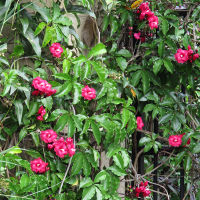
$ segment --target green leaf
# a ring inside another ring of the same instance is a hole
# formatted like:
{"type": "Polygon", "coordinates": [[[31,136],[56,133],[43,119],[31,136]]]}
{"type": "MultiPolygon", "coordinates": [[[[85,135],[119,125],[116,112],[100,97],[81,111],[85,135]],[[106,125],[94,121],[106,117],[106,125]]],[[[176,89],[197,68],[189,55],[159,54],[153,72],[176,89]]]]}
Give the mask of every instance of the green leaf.
{"type": "Polygon", "coordinates": [[[79,103],[80,100],[82,96],[81,94],[83,93],[81,92],[83,87],[82,85],[78,83],[74,83],[73,88],[74,86],[74,91],[73,104],[75,104],[79,103]]]}
{"type": "Polygon", "coordinates": [[[128,152],[125,150],[123,150],[121,151],[124,164],[124,167],[127,167],[129,165],[130,159],[128,152]]]}
{"type": "Polygon", "coordinates": [[[54,35],[55,31],[53,27],[51,27],[47,26],[46,29],[43,41],[42,46],[42,47],[46,47],[48,43],[52,40],[52,36],[54,35]]]}
{"type": "Polygon", "coordinates": [[[85,155],[84,154],[83,161],[83,168],[82,166],[83,170],[83,173],[86,177],[90,175],[91,173],[91,166],[85,155]]]}
{"type": "Polygon", "coordinates": [[[142,73],[142,72],[143,71],[139,70],[134,73],[133,74],[131,78],[132,78],[131,81],[131,82],[134,87],[139,83],[142,73]]]}
{"type": "Polygon", "coordinates": [[[47,23],[50,22],[51,19],[49,9],[47,8],[41,7],[35,4],[33,4],[33,8],[38,12],[40,13],[40,14],[47,23]]]}
{"type": "Polygon", "coordinates": [[[95,139],[96,139],[98,146],[100,144],[101,140],[101,131],[100,133],[99,128],[97,124],[93,121],[91,121],[91,125],[95,139]]]}
{"type": "Polygon", "coordinates": [[[28,186],[30,182],[29,176],[27,174],[23,174],[20,180],[20,188],[22,189],[28,186]]]}
{"type": "Polygon", "coordinates": [[[101,81],[103,82],[103,80],[104,82],[108,74],[108,70],[104,67],[99,64],[100,63],[94,62],[93,61],[91,62],[94,68],[97,73],[100,80],[101,81]]]}
{"type": "Polygon", "coordinates": [[[74,160],[73,161],[73,165],[71,170],[71,174],[72,176],[78,174],[81,170],[83,166],[83,158],[84,160],[83,155],[80,151],[79,153],[76,153],[73,158],[74,160]]]}
{"type": "Polygon", "coordinates": [[[45,28],[46,24],[45,22],[41,22],[41,24],[40,22],[36,29],[34,33],[35,37],[36,36],[45,28]]]}
{"type": "Polygon", "coordinates": [[[107,28],[109,24],[109,15],[104,15],[102,28],[102,32],[104,32],[107,28]]]}
{"type": "Polygon", "coordinates": [[[194,147],[192,151],[192,153],[196,153],[194,154],[200,153],[200,143],[197,143],[194,147]]]}
{"type": "Polygon", "coordinates": [[[73,137],[73,136],[75,132],[75,124],[72,117],[70,115],[68,118],[68,137],[73,137]]]}
{"type": "Polygon", "coordinates": [[[71,83],[67,81],[67,82],[64,83],[60,91],[57,95],[54,96],[56,97],[61,97],[68,94],[70,92],[72,88],[72,83],[71,83]]]}
{"type": "Polygon", "coordinates": [[[118,25],[119,27],[118,23],[119,24],[117,20],[113,19],[111,21],[111,29],[110,34],[111,32],[110,36],[112,37],[114,33],[118,30],[118,25]]]}
{"type": "Polygon", "coordinates": [[[143,112],[147,112],[146,113],[155,109],[155,105],[153,104],[146,104],[143,110],[143,112]]]}
{"type": "Polygon", "coordinates": [[[61,16],[55,20],[54,19],[54,23],[63,24],[61,25],[67,26],[71,26],[72,25],[72,21],[67,17],[63,15],[61,16]]]}
{"type": "Polygon", "coordinates": [[[26,34],[27,28],[28,30],[29,22],[29,21],[27,17],[22,17],[24,18],[20,18],[21,23],[23,27],[23,34],[26,34]]]}
{"type": "Polygon", "coordinates": [[[146,144],[147,143],[151,142],[151,138],[147,137],[142,137],[139,142],[139,146],[142,146],[146,144]]]}
{"type": "Polygon", "coordinates": [[[122,49],[116,53],[116,56],[122,56],[126,58],[129,58],[133,55],[130,53],[131,52],[126,49],[122,49]]]}
{"type": "Polygon", "coordinates": [[[18,121],[19,125],[21,125],[23,112],[23,105],[21,101],[22,100],[17,100],[14,102],[15,108],[15,113],[17,116],[18,121]]]}
{"type": "Polygon", "coordinates": [[[160,70],[163,63],[162,59],[157,59],[159,60],[156,60],[153,66],[153,70],[154,74],[156,74],[157,76],[157,74],[160,70]]]}
{"type": "Polygon", "coordinates": [[[22,152],[21,148],[17,146],[14,146],[6,150],[6,153],[11,154],[18,154],[22,153],[22,152]]]}
{"type": "Polygon", "coordinates": [[[114,165],[115,166],[110,166],[108,169],[113,172],[113,174],[117,175],[118,176],[125,176],[126,174],[125,170],[119,168],[118,166],[114,165]]]}
{"type": "Polygon", "coordinates": [[[64,58],[63,65],[63,73],[64,73],[68,74],[70,70],[71,64],[69,60],[65,59],[64,58]]]}
{"type": "Polygon", "coordinates": [[[124,164],[122,156],[119,154],[117,154],[113,156],[113,159],[115,163],[119,168],[123,169],[124,168],[124,164]]]}
{"type": "Polygon", "coordinates": [[[116,60],[118,65],[122,71],[126,71],[125,70],[128,64],[125,58],[121,57],[117,57],[116,60]]]}
{"type": "Polygon", "coordinates": [[[164,43],[165,42],[161,41],[158,46],[158,53],[160,57],[163,57],[164,49],[164,43]]]}
{"type": "Polygon", "coordinates": [[[5,44],[0,45],[0,51],[3,52],[1,51],[6,51],[7,49],[7,43],[3,43],[5,44]]]}
{"type": "Polygon", "coordinates": [[[100,43],[98,44],[89,51],[91,52],[89,52],[87,57],[90,58],[92,57],[101,55],[106,53],[107,52],[104,44],[100,43]]]}
{"type": "Polygon", "coordinates": [[[32,157],[35,158],[40,158],[38,157],[42,158],[41,154],[37,151],[33,150],[26,150],[26,153],[32,157]]]}
{"type": "Polygon", "coordinates": [[[181,126],[181,124],[179,120],[177,120],[179,119],[175,117],[174,119],[173,117],[172,124],[173,130],[176,132],[180,130],[181,126]]]}
{"type": "Polygon", "coordinates": [[[95,183],[105,180],[107,175],[106,171],[103,170],[99,172],[95,177],[94,181],[95,183]]]}
{"type": "Polygon", "coordinates": [[[86,62],[83,69],[82,75],[82,79],[85,80],[87,77],[88,79],[88,77],[91,73],[91,64],[88,62],[86,62]]]}
{"type": "Polygon", "coordinates": [[[172,119],[172,115],[173,114],[169,113],[165,115],[160,118],[159,122],[160,124],[165,123],[172,119]]]}
{"type": "Polygon", "coordinates": [[[184,167],[187,173],[191,168],[192,166],[192,158],[189,156],[188,155],[186,159],[184,159],[184,167]]]}
{"type": "Polygon", "coordinates": [[[1,56],[0,57],[0,63],[2,63],[9,66],[9,62],[8,61],[5,57],[1,56]]]}
{"type": "Polygon", "coordinates": [[[166,35],[169,29],[169,24],[167,20],[166,19],[162,19],[162,31],[164,35],[166,35]]]}
{"type": "Polygon", "coordinates": [[[28,132],[27,131],[25,128],[22,128],[19,134],[19,142],[26,136],[28,132]]]}
{"type": "Polygon", "coordinates": [[[37,147],[39,146],[40,142],[38,133],[34,132],[32,132],[30,133],[34,142],[37,147]]]}
{"type": "Polygon", "coordinates": [[[96,187],[93,185],[89,187],[84,189],[82,195],[82,200],[88,200],[93,199],[91,198],[95,195],[96,187]]]}
{"type": "Polygon", "coordinates": [[[53,5],[53,20],[57,19],[61,14],[59,5],[54,2],[53,5]]]}
{"type": "Polygon", "coordinates": [[[96,187],[96,194],[97,200],[103,200],[103,196],[100,190],[96,187]]]}
{"type": "Polygon", "coordinates": [[[130,118],[130,116],[131,112],[128,110],[124,108],[122,112],[122,129],[126,126],[130,118]]]}
{"type": "Polygon", "coordinates": [[[148,152],[153,146],[153,143],[149,142],[151,143],[147,143],[144,148],[144,153],[148,152]]]}
{"type": "Polygon", "coordinates": [[[24,34],[24,37],[28,39],[28,40],[32,46],[34,50],[38,57],[39,56],[40,58],[41,54],[41,48],[39,40],[39,38],[35,36],[33,30],[29,27],[26,32],[26,34],[24,34]]]}
{"type": "Polygon", "coordinates": [[[29,111],[28,117],[30,117],[38,112],[39,106],[38,102],[31,102],[30,106],[29,111]]]}
{"type": "Polygon", "coordinates": [[[52,97],[50,95],[49,97],[43,98],[41,101],[45,107],[46,108],[50,111],[52,109],[53,101],[52,97]]]}
{"type": "Polygon", "coordinates": [[[174,67],[170,60],[167,58],[166,58],[162,61],[164,61],[164,65],[168,72],[169,71],[171,73],[173,73],[174,69],[174,67]]]}
{"type": "Polygon", "coordinates": [[[93,183],[93,182],[90,177],[87,177],[83,178],[80,182],[80,188],[83,188],[91,186],[93,183]]]}
{"type": "Polygon", "coordinates": [[[55,132],[59,132],[62,131],[68,122],[69,116],[68,114],[63,114],[57,121],[57,122],[54,128],[55,132]]]}
{"type": "Polygon", "coordinates": [[[143,91],[145,94],[148,90],[150,86],[150,81],[149,74],[145,71],[143,71],[142,74],[142,79],[143,87],[143,91]]]}

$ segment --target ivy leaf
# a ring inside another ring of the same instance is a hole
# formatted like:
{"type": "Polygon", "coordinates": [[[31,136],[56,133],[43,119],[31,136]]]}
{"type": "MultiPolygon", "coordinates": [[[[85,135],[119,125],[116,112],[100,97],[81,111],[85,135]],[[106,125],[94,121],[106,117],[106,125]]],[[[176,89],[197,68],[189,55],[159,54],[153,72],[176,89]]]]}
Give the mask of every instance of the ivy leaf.
{"type": "Polygon", "coordinates": [[[17,116],[18,121],[19,125],[23,124],[21,123],[22,121],[23,109],[23,105],[21,101],[22,100],[17,100],[14,102],[15,108],[15,113],[17,116]]]}
{"type": "Polygon", "coordinates": [[[83,160],[84,158],[82,153],[80,152],[78,153],[76,153],[73,158],[74,160],[73,161],[73,165],[71,170],[71,174],[72,176],[78,174],[81,170],[83,166],[83,160]]]}
{"type": "Polygon", "coordinates": [[[89,51],[91,52],[89,52],[87,57],[89,58],[101,55],[106,53],[107,52],[104,44],[100,43],[98,44],[89,51]]]}
{"type": "Polygon", "coordinates": [[[69,115],[67,114],[63,114],[58,120],[54,128],[55,132],[59,132],[63,130],[67,123],[69,118],[69,115]]]}
{"type": "Polygon", "coordinates": [[[98,125],[93,121],[91,121],[91,125],[95,139],[96,139],[98,146],[100,144],[101,140],[101,133],[100,133],[98,125]]]}
{"type": "Polygon", "coordinates": [[[90,177],[87,177],[83,178],[80,182],[80,188],[83,188],[91,186],[93,183],[93,182],[90,177]]]}
{"type": "Polygon", "coordinates": [[[91,198],[95,195],[96,187],[93,185],[89,187],[84,189],[82,195],[82,200],[88,200],[93,199],[91,198]]]}

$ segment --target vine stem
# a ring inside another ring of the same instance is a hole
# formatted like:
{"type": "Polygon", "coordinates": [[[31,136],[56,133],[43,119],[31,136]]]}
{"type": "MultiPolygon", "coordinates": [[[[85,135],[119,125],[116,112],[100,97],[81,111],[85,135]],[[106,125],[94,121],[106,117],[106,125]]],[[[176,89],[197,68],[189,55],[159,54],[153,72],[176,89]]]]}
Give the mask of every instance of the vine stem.
{"type": "MultiPolygon", "coordinates": [[[[70,160],[68,165],[63,179],[60,186],[58,194],[61,194],[62,188],[65,181],[70,168],[72,160],[72,157],[70,157],[70,160]]],[[[75,109],[73,105],[71,105],[72,111],[73,109],[73,114],[75,115],[76,114],[75,109]]],[[[75,133],[74,135],[74,148],[75,146],[75,133]]]]}

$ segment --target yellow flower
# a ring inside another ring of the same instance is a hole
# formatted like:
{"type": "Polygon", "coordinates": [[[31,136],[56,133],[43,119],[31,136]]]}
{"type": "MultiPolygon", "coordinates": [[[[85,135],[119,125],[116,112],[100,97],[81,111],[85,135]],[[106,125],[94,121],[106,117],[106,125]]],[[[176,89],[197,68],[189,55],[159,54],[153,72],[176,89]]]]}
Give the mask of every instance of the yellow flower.
{"type": "Polygon", "coordinates": [[[131,5],[131,9],[137,9],[135,8],[139,7],[139,5],[144,1],[142,0],[138,0],[132,3],[134,4],[131,5]]]}

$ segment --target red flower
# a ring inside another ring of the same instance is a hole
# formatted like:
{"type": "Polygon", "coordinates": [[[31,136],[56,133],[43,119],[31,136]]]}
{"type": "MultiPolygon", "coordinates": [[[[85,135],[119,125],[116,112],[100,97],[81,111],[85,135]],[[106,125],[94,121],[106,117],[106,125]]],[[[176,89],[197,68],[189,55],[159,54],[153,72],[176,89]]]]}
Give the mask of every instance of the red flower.
{"type": "Polygon", "coordinates": [[[56,93],[56,90],[54,89],[50,89],[52,88],[51,84],[50,84],[45,80],[44,80],[39,77],[37,77],[33,79],[32,86],[34,87],[35,91],[32,92],[32,95],[36,95],[36,96],[45,94],[47,96],[51,96],[51,95],[56,93]]]}
{"type": "Polygon", "coordinates": [[[50,48],[50,51],[54,57],[59,57],[57,58],[61,57],[62,52],[63,54],[63,49],[59,43],[53,43],[50,48]]]}
{"type": "MultiPolygon", "coordinates": [[[[183,147],[187,147],[185,146],[188,145],[190,144],[191,140],[190,138],[188,139],[186,145],[183,146],[183,147]]],[[[180,135],[180,136],[182,140],[182,137],[187,133],[183,133],[180,135]]]]}
{"type": "Polygon", "coordinates": [[[145,189],[143,193],[143,197],[146,197],[150,195],[151,193],[151,191],[147,189],[145,189]]]}
{"type": "Polygon", "coordinates": [[[135,39],[139,40],[140,38],[141,32],[137,32],[139,33],[134,33],[134,35],[135,39]]]}
{"type": "Polygon", "coordinates": [[[37,115],[37,120],[42,121],[43,121],[43,118],[40,114],[38,117],[37,115]]]}
{"type": "Polygon", "coordinates": [[[194,61],[199,58],[200,55],[197,53],[193,55],[193,61],[194,61]]]}
{"type": "Polygon", "coordinates": [[[189,58],[188,57],[188,50],[186,50],[178,49],[176,54],[174,55],[177,62],[179,63],[183,63],[187,62],[189,58]]]}
{"type": "Polygon", "coordinates": [[[42,141],[44,141],[46,143],[51,143],[55,141],[57,137],[57,133],[55,132],[51,129],[48,129],[44,131],[41,131],[40,137],[42,141]]]}
{"type": "Polygon", "coordinates": [[[158,17],[156,16],[152,16],[151,18],[150,16],[148,20],[150,28],[153,30],[153,29],[157,29],[158,27],[158,17]]]}
{"type": "Polygon", "coordinates": [[[38,158],[30,162],[31,166],[31,170],[37,173],[44,173],[50,169],[47,167],[48,165],[49,164],[44,162],[44,160],[43,162],[41,158],[38,158]]]}
{"type": "Polygon", "coordinates": [[[141,36],[141,41],[142,43],[145,42],[146,38],[143,36],[142,38],[141,36]]]}
{"type": "Polygon", "coordinates": [[[89,100],[95,99],[96,97],[96,92],[94,88],[91,88],[86,85],[82,90],[82,97],[83,95],[84,99],[89,100]]]}
{"type": "Polygon", "coordinates": [[[49,150],[52,150],[54,148],[53,144],[48,144],[47,146],[49,150]]]}
{"type": "Polygon", "coordinates": [[[46,111],[43,106],[40,106],[39,111],[38,109],[38,114],[42,116],[43,117],[46,113],[46,111]]]}
{"type": "Polygon", "coordinates": [[[141,117],[139,115],[137,118],[137,129],[142,130],[142,129],[144,125],[144,124],[141,117]]]}
{"type": "Polygon", "coordinates": [[[173,146],[174,147],[179,147],[181,145],[182,141],[182,137],[179,136],[181,135],[173,135],[169,136],[168,142],[169,140],[169,145],[173,146]]]}

